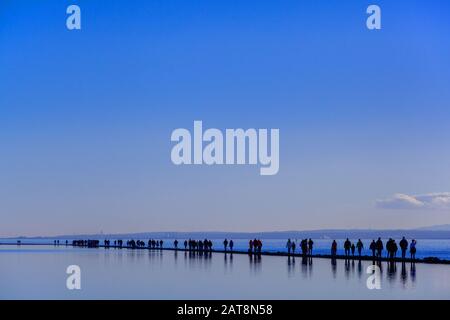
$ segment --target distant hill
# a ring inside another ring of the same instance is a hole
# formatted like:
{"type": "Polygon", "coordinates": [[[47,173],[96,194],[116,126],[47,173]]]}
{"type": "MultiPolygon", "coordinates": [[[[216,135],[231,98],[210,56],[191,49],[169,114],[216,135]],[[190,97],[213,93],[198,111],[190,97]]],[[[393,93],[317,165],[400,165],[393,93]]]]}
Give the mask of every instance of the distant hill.
{"type": "Polygon", "coordinates": [[[426,227],[419,228],[416,230],[427,231],[450,231],[450,224],[446,224],[442,225],[438,225],[426,227]]]}
{"type": "Polygon", "coordinates": [[[206,238],[213,239],[222,239],[226,238],[241,239],[250,239],[254,238],[269,239],[285,239],[289,238],[298,239],[304,238],[325,239],[343,239],[347,238],[375,239],[379,237],[384,238],[400,238],[404,236],[408,238],[425,239],[450,239],[450,225],[440,225],[407,230],[403,229],[382,230],[368,229],[350,229],[346,230],[342,229],[315,230],[305,231],[288,231],[266,232],[151,232],[137,233],[115,234],[95,234],[73,235],[62,235],[54,237],[23,237],[21,238],[36,239],[42,238],[51,239],[106,239],[147,239],[151,238],[160,239],[186,239],[190,238],[195,239],[202,239],[206,238]]]}

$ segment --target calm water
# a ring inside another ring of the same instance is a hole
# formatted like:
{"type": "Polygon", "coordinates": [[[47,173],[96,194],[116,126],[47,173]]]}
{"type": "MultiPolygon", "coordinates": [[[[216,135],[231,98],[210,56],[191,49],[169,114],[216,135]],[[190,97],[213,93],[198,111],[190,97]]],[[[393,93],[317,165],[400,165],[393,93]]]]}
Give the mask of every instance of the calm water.
{"type": "Polygon", "coordinates": [[[274,257],[264,256],[257,260],[246,255],[232,255],[217,254],[191,256],[184,252],[117,249],[93,249],[45,246],[0,246],[0,299],[16,299],[20,298],[35,299],[182,299],[311,299],[315,298],[330,299],[334,298],[379,299],[450,299],[450,266],[417,264],[413,267],[409,264],[403,265],[399,263],[388,268],[387,262],[382,263],[381,290],[369,290],[366,286],[367,277],[366,268],[372,263],[353,261],[347,264],[339,259],[334,266],[329,259],[315,259],[303,262],[301,258],[274,257]],[[73,264],[81,266],[82,276],[82,289],[78,291],[70,291],[66,289],[66,267],[73,264]]]}

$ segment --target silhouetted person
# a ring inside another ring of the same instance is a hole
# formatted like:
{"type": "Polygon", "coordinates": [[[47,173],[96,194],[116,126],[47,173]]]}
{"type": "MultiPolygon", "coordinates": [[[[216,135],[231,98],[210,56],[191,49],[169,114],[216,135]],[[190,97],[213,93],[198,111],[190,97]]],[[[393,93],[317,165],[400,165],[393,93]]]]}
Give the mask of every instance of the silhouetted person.
{"type": "Polygon", "coordinates": [[[413,239],[411,242],[410,247],[410,251],[411,259],[414,261],[416,258],[416,250],[417,252],[416,244],[417,244],[416,240],[413,239]]]}
{"type": "Polygon", "coordinates": [[[401,241],[399,243],[402,254],[402,259],[404,260],[406,258],[406,254],[408,247],[408,242],[405,238],[404,236],[401,241]]]}
{"type": "Polygon", "coordinates": [[[288,255],[290,255],[291,251],[292,244],[290,239],[289,238],[286,244],[287,249],[288,251],[288,255]]]}
{"type": "Polygon", "coordinates": [[[161,250],[163,247],[163,240],[161,240],[159,242],[161,250]]]}
{"type": "Polygon", "coordinates": [[[225,253],[227,250],[228,245],[228,241],[226,238],[223,242],[224,248],[225,253]]]}
{"type": "Polygon", "coordinates": [[[392,243],[392,247],[393,259],[395,259],[397,255],[398,250],[398,246],[395,240],[393,240],[392,243]]]}
{"type": "Polygon", "coordinates": [[[295,256],[296,245],[295,241],[292,241],[291,248],[293,256],[294,254],[295,256]]]}
{"type": "Polygon", "coordinates": [[[308,242],[308,254],[311,255],[313,254],[313,247],[314,243],[312,239],[310,238],[308,242]]]}
{"type": "Polygon", "coordinates": [[[376,245],[377,257],[380,258],[382,257],[382,253],[384,248],[383,243],[381,239],[382,238],[378,238],[377,243],[376,241],[376,245]]]}
{"type": "Polygon", "coordinates": [[[231,253],[233,250],[234,244],[233,240],[230,240],[229,245],[231,253]]]}
{"type": "Polygon", "coordinates": [[[184,248],[186,251],[188,243],[186,239],[184,242],[184,248]]]}
{"type": "Polygon", "coordinates": [[[213,246],[213,244],[211,240],[209,240],[208,242],[208,246],[211,253],[212,252],[213,246]]]}
{"type": "Polygon", "coordinates": [[[386,249],[387,253],[386,258],[392,259],[393,257],[393,240],[394,239],[390,238],[389,239],[386,243],[386,249]]]}
{"type": "Polygon", "coordinates": [[[309,254],[308,239],[304,239],[303,242],[302,247],[302,251],[303,255],[307,255],[309,254]]]}
{"type": "Polygon", "coordinates": [[[352,258],[353,256],[354,258],[355,254],[356,247],[354,243],[351,245],[352,258]]]}
{"type": "Polygon", "coordinates": [[[348,257],[350,255],[351,243],[349,239],[347,238],[345,242],[344,243],[345,256],[348,257]]]}
{"type": "Polygon", "coordinates": [[[253,251],[253,247],[254,245],[253,240],[249,240],[249,253],[252,253],[253,251]]]}
{"type": "Polygon", "coordinates": [[[331,248],[331,254],[333,258],[336,256],[337,252],[337,244],[336,240],[333,240],[331,248]]]}
{"type": "Polygon", "coordinates": [[[377,248],[375,240],[372,240],[372,241],[369,248],[372,252],[372,257],[375,258],[376,254],[376,246],[377,248]]]}
{"type": "Polygon", "coordinates": [[[363,243],[362,243],[361,239],[358,239],[357,245],[356,245],[358,252],[359,257],[361,257],[362,250],[364,247],[363,243]]]}
{"type": "Polygon", "coordinates": [[[174,247],[177,251],[178,247],[178,242],[179,244],[178,240],[175,240],[174,243],[174,247]]]}

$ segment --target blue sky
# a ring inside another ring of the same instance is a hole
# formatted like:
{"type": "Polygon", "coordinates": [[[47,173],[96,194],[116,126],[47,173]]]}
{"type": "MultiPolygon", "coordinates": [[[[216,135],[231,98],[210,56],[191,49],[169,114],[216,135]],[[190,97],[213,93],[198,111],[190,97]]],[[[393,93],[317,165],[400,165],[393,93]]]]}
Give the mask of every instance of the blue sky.
{"type": "Polygon", "coordinates": [[[445,205],[445,192],[450,191],[450,92],[447,87],[450,82],[450,4],[446,1],[299,1],[99,1],[43,1],[5,0],[0,6],[0,236],[177,230],[184,231],[206,230],[253,231],[357,227],[364,228],[404,228],[450,222],[450,206],[445,205]],[[205,127],[226,128],[280,128],[280,170],[277,176],[261,177],[258,168],[249,166],[201,167],[172,165],[170,134],[176,128],[192,128],[194,120],[202,120],[205,127]],[[444,194],[444,205],[395,205],[396,201],[409,201],[395,195],[400,193],[418,199],[430,194],[444,194]],[[374,2],[382,8],[382,31],[369,31],[366,27],[366,7],[374,2]],[[82,17],[82,30],[70,31],[65,28],[66,8],[71,4],[80,5],[82,17]],[[389,205],[379,206],[377,200],[388,201],[389,205]]]}

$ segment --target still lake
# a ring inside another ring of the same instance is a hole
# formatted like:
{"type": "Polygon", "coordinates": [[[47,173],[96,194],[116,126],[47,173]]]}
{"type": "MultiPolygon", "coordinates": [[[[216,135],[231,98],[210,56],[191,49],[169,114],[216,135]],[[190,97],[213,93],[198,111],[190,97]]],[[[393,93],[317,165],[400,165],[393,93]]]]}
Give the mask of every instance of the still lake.
{"type": "Polygon", "coordinates": [[[366,285],[368,275],[365,270],[373,263],[367,261],[351,261],[337,260],[334,265],[331,260],[318,258],[308,259],[271,256],[252,257],[240,254],[233,255],[218,253],[195,255],[183,252],[151,250],[113,249],[95,249],[47,246],[0,246],[0,299],[347,299],[450,299],[450,265],[405,264],[399,263],[392,265],[384,261],[381,265],[381,290],[369,290],[366,285]],[[81,290],[67,290],[66,285],[66,270],[69,265],[78,265],[81,269],[81,290]]]}

